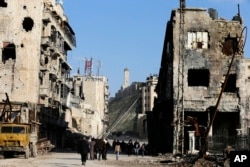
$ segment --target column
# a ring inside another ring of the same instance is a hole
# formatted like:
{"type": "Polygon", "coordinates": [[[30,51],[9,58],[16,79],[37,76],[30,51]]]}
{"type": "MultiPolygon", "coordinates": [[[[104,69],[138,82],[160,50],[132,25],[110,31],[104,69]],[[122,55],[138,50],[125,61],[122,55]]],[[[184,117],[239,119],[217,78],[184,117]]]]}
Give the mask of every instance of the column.
{"type": "Polygon", "coordinates": [[[189,135],[189,151],[188,152],[192,154],[192,153],[196,153],[194,152],[195,148],[195,131],[188,131],[189,135]]]}

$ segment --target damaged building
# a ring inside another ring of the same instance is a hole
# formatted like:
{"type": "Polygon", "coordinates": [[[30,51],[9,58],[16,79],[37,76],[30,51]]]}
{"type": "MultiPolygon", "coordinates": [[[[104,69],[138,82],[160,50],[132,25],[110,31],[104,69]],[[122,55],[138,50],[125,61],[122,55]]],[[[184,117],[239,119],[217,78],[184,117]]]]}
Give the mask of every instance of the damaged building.
{"type": "MultiPolygon", "coordinates": [[[[108,81],[107,77],[103,76],[91,75],[80,75],[80,74],[72,77],[73,92],[72,92],[74,97],[82,97],[84,100],[81,107],[83,112],[80,112],[84,115],[81,117],[77,116],[81,120],[77,121],[76,117],[73,117],[73,120],[77,122],[79,123],[76,123],[82,127],[79,131],[83,134],[87,136],[91,136],[96,138],[100,138],[106,135],[106,131],[108,127],[108,111],[109,90],[108,81]]],[[[70,100],[72,105],[74,101],[75,100],[70,100]]],[[[78,112],[73,112],[73,110],[72,109],[72,114],[76,113],[80,113],[78,112]]],[[[79,104],[78,102],[75,104],[79,104]]],[[[74,98],[69,98],[72,99],[74,98]]]]}
{"type": "Polygon", "coordinates": [[[69,24],[68,19],[64,12],[62,5],[54,0],[38,0],[30,2],[29,0],[16,1],[0,0],[0,49],[0,99],[5,99],[5,92],[9,95],[11,102],[27,103],[29,108],[36,116],[41,125],[38,136],[40,138],[49,138],[55,146],[62,147],[64,144],[64,135],[65,131],[68,127],[68,122],[65,121],[65,115],[70,109],[66,106],[66,101],[70,88],[67,81],[68,81],[71,68],[67,62],[67,52],[73,49],[76,45],[75,34],[69,24]]]}
{"type": "MultiPolygon", "coordinates": [[[[0,46],[1,50],[0,55],[0,99],[5,99],[7,93],[12,103],[25,104],[27,107],[27,117],[31,117],[39,123],[38,139],[48,138],[57,148],[74,148],[75,144],[73,140],[83,135],[96,137],[101,137],[105,134],[107,127],[108,102],[109,94],[108,79],[103,76],[86,76],[78,75],[71,77],[70,74],[71,68],[67,61],[68,52],[76,47],[76,41],[74,32],[70,25],[61,3],[55,0],[39,0],[32,2],[27,0],[17,1],[6,1],[0,1],[0,46]]],[[[0,107],[0,117],[2,111],[0,107]]]]}
{"type": "Polygon", "coordinates": [[[229,145],[239,150],[247,150],[249,145],[248,143],[250,122],[249,109],[249,105],[250,93],[248,88],[250,80],[249,71],[250,67],[250,63],[249,59],[244,58],[244,50],[245,32],[243,20],[238,12],[230,21],[219,17],[216,9],[190,8],[186,8],[184,3],[180,8],[172,10],[170,19],[167,23],[164,43],[158,81],[156,88],[157,97],[154,105],[153,112],[148,112],[147,116],[148,124],[148,138],[153,152],[187,153],[191,150],[200,150],[206,141],[208,150],[222,150],[229,145]],[[190,139],[195,138],[194,148],[190,148],[190,139]],[[211,123],[211,128],[208,127],[211,123]]]}

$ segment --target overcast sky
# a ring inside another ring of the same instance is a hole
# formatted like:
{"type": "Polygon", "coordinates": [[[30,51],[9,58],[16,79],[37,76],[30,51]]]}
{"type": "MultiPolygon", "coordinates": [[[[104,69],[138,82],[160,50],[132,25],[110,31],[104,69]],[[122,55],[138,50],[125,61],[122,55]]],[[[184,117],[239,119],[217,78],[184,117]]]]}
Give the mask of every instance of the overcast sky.
{"type": "MultiPolygon", "coordinates": [[[[70,24],[76,35],[77,47],[68,53],[68,61],[72,68],[71,75],[75,75],[80,67],[80,73],[84,75],[84,58],[88,59],[93,58],[93,75],[103,75],[108,77],[111,96],[114,96],[123,84],[123,72],[124,68],[128,68],[130,72],[130,83],[135,82],[145,82],[146,78],[151,74],[158,74],[159,70],[167,21],[170,19],[171,10],[179,7],[179,0],[63,0],[64,11],[68,18],[70,24]]],[[[243,19],[245,26],[249,27],[250,23],[249,11],[250,9],[250,0],[186,0],[186,6],[189,7],[215,8],[218,12],[219,17],[230,19],[237,14],[238,10],[237,4],[240,4],[240,13],[243,19]]],[[[245,49],[245,57],[250,57],[250,44],[248,37],[245,49]]]]}

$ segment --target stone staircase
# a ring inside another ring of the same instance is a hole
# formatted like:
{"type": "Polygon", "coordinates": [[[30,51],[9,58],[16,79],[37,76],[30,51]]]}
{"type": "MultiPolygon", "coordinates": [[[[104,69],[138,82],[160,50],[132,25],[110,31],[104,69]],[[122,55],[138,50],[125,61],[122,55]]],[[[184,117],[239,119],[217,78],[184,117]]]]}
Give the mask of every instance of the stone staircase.
{"type": "Polygon", "coordinates": [[[132,95],[131,95],[121,98],[112,100],[109,104],[109,127],[108,131],[112,133],[113,132],[121,131],[122,132],[131,131],[135,131],[136,129],[137,117],[137,113],[141,111],[140,107],[141,103],[140,99],[141,95],[137,93],[132,95]]]}

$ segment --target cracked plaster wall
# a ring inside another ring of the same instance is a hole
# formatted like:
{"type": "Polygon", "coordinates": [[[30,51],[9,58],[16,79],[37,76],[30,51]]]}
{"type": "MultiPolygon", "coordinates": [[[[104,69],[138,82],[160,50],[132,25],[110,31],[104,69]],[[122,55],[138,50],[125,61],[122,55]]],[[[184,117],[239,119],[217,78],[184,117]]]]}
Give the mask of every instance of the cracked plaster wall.
{"type": "Polygon", "coordinates": [[[39,82],[38,78],[39,64],[40,51],[42,18],[43,4],[41,0],[38,0],[31,3],[27,0],[21,0],[17,1],[7,1],[7,7],[1,7],[0,14],[0,23],[1,21],[0,30],[0,84],[0,99],[5,99],[5,91],[9,94],[11,101],[28,101],[36,103],[38,100],[38,95],[39,82]],[[6,42],[12,43],[16,46],[15,50],[16,54],[16,60],[10,59],[3,63],[2,58],[2,51],[4,48],[4,43],[6,42]],[[30,31],[26,31],[23,26],[23,22],[25,17],[29,17],[33,20],[34,24],[30,31]]]}

